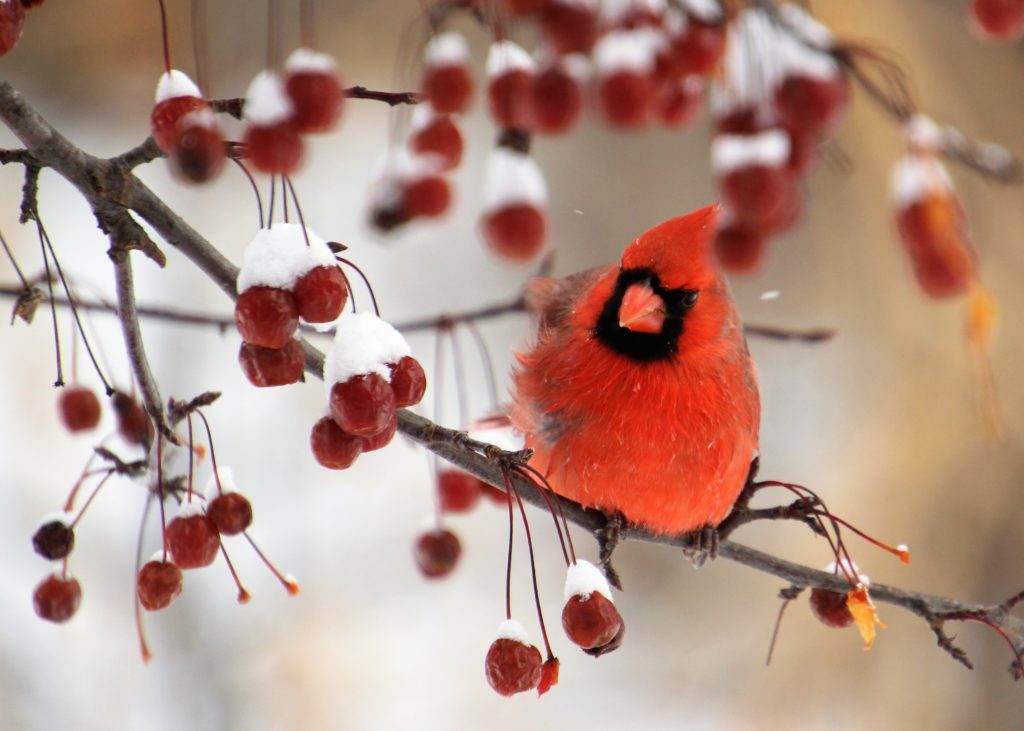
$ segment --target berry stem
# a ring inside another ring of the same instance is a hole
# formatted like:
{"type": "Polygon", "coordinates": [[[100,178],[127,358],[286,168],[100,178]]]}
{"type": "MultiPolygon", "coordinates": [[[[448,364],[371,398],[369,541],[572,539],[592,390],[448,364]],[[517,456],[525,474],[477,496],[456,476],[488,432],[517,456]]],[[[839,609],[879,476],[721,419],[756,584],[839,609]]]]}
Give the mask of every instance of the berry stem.
{"type": "Polygon", "coordinates": [[[3,248],[25,290],[30,290],[30,285],[18,264],[3,235],[2,231],[0,231],[0,244],[3,248]]]}
{"type": "Polygon", "coordinates": [[[162,550],[163,552],[162,561],[166,562],[168,558],[167,525],[164,501],[164,491],[162,465],[162,450],[163,438],[162,433],[158,429],[157,434],[157,490],[159,502],[161,522],[162,544],[162,550]]]}
{"type": "Polygon", "coordinates": [[[104,476],[95,487],[76,516],[69,525],[69,529],[74,529],[98,493],[107,481],[115,472],[114,468],[107,468],[104,476]]]}
{"type": "Polygon", "coordinates": [[[258,221],[260,229],[264,228],[264,214],[262,198],[255,180],[251,173],[242,161],[234,157],[229,157],[241,170],[249,182],[255,195],[258,211],[258,221]]]}
{"type": "Polygon", "coordinates": [[[97,452],[93,451],[84,466],[79,476],[68,495],[64,503],[63,512],[68,513],[73,509],[75,500],[78,492],[81,486],[87,477],[103,471],[108,468],[102,468],[95,470],[90,469],[93,462],[99,456],[97,452]]]}
{"type": "Polygon", "coordinates": [[[201,410],[196,409],[196,414],[200,417],[203,422],[207,436],[210,449],[211,465],[213,469],[215,481],[218,489],[218,494],[223,494],[223,491],[216,459],[214,445],[212,437],[212,432],[207,419],[201,410]]]}
{"type": "Polygon", "coordinates": [[[207,23],[206,6],[206,0],[191,0],[190,15],[193,51],[197,82],[199,87],[208,99],[212,93],[207,73],[208,65],[207,23]]]}
{"type": "Polygon", "coordinates": [[[489,411],[498,412],[500,408],[493,362],[489,349],[478,328],[471,320],[461,320],[473,338],[481,361],[481,366],[488,392],[491,401],[489,411]]]}
{"type": "Polygon", "coordinates": [[[380,318],[380,310],[372,287],[368,279],[362,270],[355,264],[346,258],[339,256],[335,256],[337,261],[350,267],[358,273],[365,285],[370,295],[375,314],[380,318]]]}
{"type": "Polygon", "coordinates": [[[281,26],[280,19],[280,4],[278,0],[268,0],[268,16],[266,50],[266,68],[271,69],[276,68],[279,64],[280,54],[280,30],[281,26]]]}
{"type": "Polygon", "coordinates": [[[222,541],[220,543],[220,549],[233,580],[238,590],[237,601],[241,605],[249,602],[251,598],[251,594],[247,591],[241,582],[236,570],[222,541]]]}
{"type": "Polygon", "coordinates": [[[315,34],[314,9],[312,0],[301,0],[299,12],[300,24],[300,42],[304,48],[315,49],[315,34]]]}
{"type": "MultiPolygon", "coordinates": [[[[152,505],[153,497],[151,492],[147,497],[139,527],[136,546],[134,581],[134,611],[135,623],[143,662],[148,663],[151,658],[151,653],[144,632],[140,600],[138,594],[138,579],[142,566],[142,547],[146,522],[152,505]]],[[[163,560],[167,561],[166,550],[166,540],[163,541],[165,546],[163,560]]]]}
{"type": "MultiPolygon", "coordinates": [[[[296,191],[293,182],[289,176],[283,174],[283,186],[287,186],[287,190],[290,192],[302,230],[307,248],[311,246],[304,218],[296,191]]],[[[286,214],[285,215],[287,221],[287,195],[284,196],[286,214]]]]}
{"type": "Polygon", "coordinates": [[[910,555],[907,549],[899,547],[893,547],[878,540],[860,530],[845,520],[828,512],[812,511],[814,514],[827,516],[831,520],[837,522],[854,533],[858,536],[879,548],[888,552],[900,558],[901,562],[905,564],[910,564],[910,555]]]}
{"type": "Polygon", "coordinates": [[[54,384],[55,387],[60,387],[64,385],[62,364],[59,335],[57,322],[56,305],[53,293],[53,283],[46,246],[43,240],[41,225],[37,218],[37,228],[39,232],[39,238],[43,261],[45,275],[49,296],[55,346],[57,378],[54,384]]]}
{"type": "Polygon", "coordinates": [[[165,67],[165,71],[169,73],[172,69],[170,55],[169,40],[168,25],[165,5],[163,0],[158,0],[160,15],[161,28],[163,51],[165,67]]]}
{"type": "Polygon", "coordinates": [[[192,498],[194,471],[194,452],[193,429],[191,414],[190,412],[186,418],[187,425],[189,458],[188,465],[187,500],[190,504],[192,498]]]}
{"type": "Polygon", "coordinates": [[[532,536],[524,505],[519,493],[511,479],[509,469],[506,465],[502,470],[506,485],[511,487],[512,493],[516,499],[524,527],[527,541],[531,572],[531,576],[536,609],[547,656],[551,658],[553,654],[547,633],[540,600],[534,549],[532,543],[532,536]]]}
{"type": "Polygon", "coordinates": [[[503,469],[502,474],[505,485],[508,511],[508,522],[509,528],[506,573],[506,619],[511,620],[511,586],[512,560],[514,529],[514,520],[512,491],[513,491],[511,479],[507,471],[503,469]]]}
{"type": "Polygon", "coordinates": [[[464,363],[461,349],[454,326],[448,328],[448,336],[453,362],[453,374],[455,379],[457,411],[460,425],[465,425],[469,423],[467,404],[469,399],[466,390],[464,363]]]}
{"type": "Polygon", "coordinates": [[[513,468],[514,472],[533,484],[544,501],[553,519],[560,544],[567,567],[576,563],[576,557],[569,530],[564,514],[559,506],[557,510],[548,493],[551,489],[545,478],[535,469],[526,465],[517,465],[513,468]],[[566,531],[563,536],[562,525],[559,521],[560,514],[566,531]]]}
{"type": "MultiPolygon", "coordinates": [[[[444,355],[443,340],[447,333],[440,330],[436,333],[434,353],[434,378],[431,383],[433,388],[434,404],[434,418],[441,422],[444,404],[443,395],[444,390],[443,363],[444,355]]],[[[439,458],[436,453],[431,453],[431,467],[433,472],[435,489],[432,491],[436,525],[440,528],[442,520],[442,512],[440,503],[439,458]]]]}
{"type": "Polygon", "coordinates": [[[247,531],[243,531],[243,535],[249,543],[258,556],[284,587],[289,595],[293,596],[300,593],[300,588],[297,582],[291,577],[283,574],[276,568],[259,548],[250,536],[247,531]]]}

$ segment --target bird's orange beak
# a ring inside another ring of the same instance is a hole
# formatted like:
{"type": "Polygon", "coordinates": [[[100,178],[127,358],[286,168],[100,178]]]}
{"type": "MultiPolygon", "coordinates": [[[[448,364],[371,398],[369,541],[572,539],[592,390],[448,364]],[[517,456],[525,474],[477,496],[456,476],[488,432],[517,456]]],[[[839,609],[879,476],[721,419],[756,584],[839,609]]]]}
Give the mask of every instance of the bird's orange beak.
{"type": "Polygon", "coordinates": [[[619,325],[632,331],[642,333],[656,334],[662,331],[666,313],[664,300],[645,283],[635,283],[626,288],[619,310],[619,325]]]}

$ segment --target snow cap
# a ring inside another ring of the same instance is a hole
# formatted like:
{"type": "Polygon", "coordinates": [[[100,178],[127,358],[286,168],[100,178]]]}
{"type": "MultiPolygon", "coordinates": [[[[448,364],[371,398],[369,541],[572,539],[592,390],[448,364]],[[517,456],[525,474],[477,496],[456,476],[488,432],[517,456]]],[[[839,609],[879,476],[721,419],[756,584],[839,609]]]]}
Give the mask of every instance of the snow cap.
{"type": "Polygon", "coordinates": [[[515,620],[507,619],[499,625],[496,635],[496,639],[507,639],[517,641],[525,645],[529,645],[528,636],[525,629],[521,623],[515,620]]]}
{"type": "Polygon", "coordinates": [[[178,505],[177,517],[187,518],[192,516],[205,514],[205,509],[202,501],[193,494],[193,499],[184,501],[178,505]]]}
{"type": "Polygon", "coordinates": [[[667,0],[601,0],[601,18],[608,25],[616,25],[625,20],[632,12],[646,12],[659,17],[664,14],[667,8],[667,0]]]}
{"type": "Polygon", "coordinates": [[[612,592],[605,576],[595,565],[585,560],[578,559],[575,563],[569,566],[566,577],[564,592],[564,597],[566,602],[577,596],[581,597],[586,601],[595,590],[611,602],[613,602],[612,592]]]}
{"type": "Polygon", "coordinates": [[[726,175],[736,169],[754,166],[759,166],[777,168],[786,165],[790,156],[790,141],[788,136],[782,129],[770,129],[755,135],[734,135],[722,134],[714,136],[711,147],[711,164],[713,172],[718,175],[726,175]]]}
{"type": "Polygon", "coordinates": [[[484,175],[483,198],[483,211],[491,211],[510,204],[527,203],[546,209],[547,199],[547,192],[545,180],[535,161],[529,156],[504,147],[497,147],[490,154],[487,161],[484,175]]]}
{"type": "Polygon", "coordinates": [[[942,163],[934,155],[917,154],[911,153],[900,159],[894,167],[890,184],[890,194],[893,204],[900,209],[907,207],[923,199],[936,195],[951,195],[953,191],[953,182],[942,163]]]}
{"type": "Polygon", "coordinates": [[[719,0],[680,0],[680,3],[690,15],[696,19],[706,23],[717,23],[723,21],[723,7],[719,0]]]}
{"type": "Polygon", "coordinates": [[[332,74],[336,73],[336,64],[334,58],[327,54],[318,52],[311,49],[301,47],[294,50],[289,56],[285,64],[285,71],[289,73],[311,73],[332,74]]]}
{"type": "Polygon", "coordinates": [[[317,266],[333,266],[337,263],[327,243],[307,227],[303,235],[303,226],[293,223],[273,223],[269,229],[260,229],[245,250],[242,266],[237,281],[239,294],[254,286],[265,286],[286,289],[292,289],[299,278],[317,266]]]}
{"type": "Polygon", "coordinates": [[[232,468],[225,465],[219,465],[216,474],[211,475],[205,486],[205,494],[207,501],[211,501],[221,493],[236,492],[237,488],[232,468]],[[217,475],[219,475],[220,481],[220,492],[218,488],[217,475]]]}
{"type": "Polygon", "coordinates": [[[648,74],[653,70],[657,54],[665,45],[666,39],[663,33],[653,28],[641,28],[633,30],[615,31],[605,34],[597,44],[593,52],[594,65],[598,74],[608,74],[624,71],[628,71],[640,74],[648,74]]]}
{"type": "Polygon", "coordinates": [[[245,121],[255,126],[271,126],[288,120],[293,116],[294,108],[286,93],[282,79],[276,72],[265,70],[259,73],[254,77],[247,90],[243,116],[245,121]]]}
{"type": "Polygon", "coordinates": [[[179,70],[173,69],[160,75],[155,96],[155,102],[159,103],[175,97],[203,97],[198,87],[187,74],[179,70]]]}
{"type": "Polygon", "coordinates": [[[904,131],[908,145],[913,151],[926,152],[933,152],[941,150],[946,145],[946,135],[940,126],[931,118],[922,114],[915,114],[904,124],[904,131]]]}
{"type": "Polygon", "coordinates": [[[350,377],[375,373],[390,383],[391,375],[388,363],[397,363],[401,358],[412,354],[409,346],[402,335],[392,326],[372,313],[354,313],[346,312],[338,319],[334,343],[325,359],[323,380],[329,394],[334,384],[347,381],[350,377]]]}
{"type": "Polygon", "coordinates": [[[35,530],[37,531],[44,526],[51,523],[56,522],[60,523],[66,527],[70,527],[73,521],[73,517],[70,513],[62,511],[46,513],[39,519],[35,530]]]}
{"type": "Polygon", "coordinates": [[[486,76],[491,79],[509,72],[519,70],[530,72],[535,71],[536,65],[533,59],[525,49],[511,41],[505,40],[492,43],[489,50],[486,65],[486,76]]]}
{"type": "Polygon", "coordinates": [[[435,36],[427,43],[424,53],[424,62],[426,67],[435,67],[459,65],[464,65],[468,62],[469,56],[468,46],[463,36],[456,32],[446,32],[435,36]]]}
{"type": "MultiPolygon", "coordinates": [[[[855,576],[858,581],[866,586],[870,585],[870,578],[866,575],[859,573],[859,568],[857,564],[846,559],[843,559],[842,564],[847,570],[847,572],[855,576]]],[[[827,573],[837,574],[844,577],[845,575],[838,567],[839,565],[835,560],[826,565],[823,570],[827,573]]]]}

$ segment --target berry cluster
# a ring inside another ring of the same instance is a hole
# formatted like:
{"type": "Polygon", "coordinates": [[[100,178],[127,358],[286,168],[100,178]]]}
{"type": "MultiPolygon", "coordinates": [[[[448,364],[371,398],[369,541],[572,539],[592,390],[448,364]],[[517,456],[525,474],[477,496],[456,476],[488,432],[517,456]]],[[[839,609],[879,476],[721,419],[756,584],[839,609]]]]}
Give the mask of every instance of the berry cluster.
{"type": "Polygon", "coordinates": [[[239,362],[248,380],[257,387],[284,386],[302,379],[305,357],[301,343],[294,337],[300,318],[311,323],[328,323],[338,318],[345,306],[348,296],[346,280],[329,246],[313,232],[297,224],[276,223],[265,229],[261,229],[247,247],[237,282],[239,294],[235,308],[235,323],[243,341],[239,353],[239,362]]]}
{"type": "Polygon", "coordinates": [[[344,469],[350,466],[361,453],[377,450],[389,444],[397,429],[397,409],[413,405],[421,401],[426,385],[426,377],[420,364],[411,356],[408,344],[392,326],[370,313],[347,313],[338,320],[334,343],[325,360],[323,379],[327,389],[328,413],[314,425],[309,439],[313,455],[322,466],[332,469],[344,469]]]}
{"type": "Polygon", "coordinates": [[[224,164],[224,139],[214,114],[202,96],[198,86],[182,71],[170,69],[161,76],[157,86],[155,105],[151,113],[151,130],[154,141],[168,157],[172,172],[181,180],[192,183],[204,183],[218,176],[224,164]]]}
{"type": "Polygon", "coordinates": [[[44,0],[8,0],[0,3],[0,56],[4,55],[13,49],[22,35],[26,21],[26,11],[42,4],[44,0]]]}
{"type": "Polygon", "coordinates": [[[46,516],[41,520],[32,538],[33,548],[37,554],[50,561],[63,561],[63,569],[59,572],[54,572],[47,576],[36,588],[33,595],[33,603],[36,614],[41,618],[56,623],[66,622],[76,613],[81,601],[81,588],[79,582],[67,572],[67,558],[73,549],[75,541],[74,522],[71,516],[65,512],[46,516]]]}

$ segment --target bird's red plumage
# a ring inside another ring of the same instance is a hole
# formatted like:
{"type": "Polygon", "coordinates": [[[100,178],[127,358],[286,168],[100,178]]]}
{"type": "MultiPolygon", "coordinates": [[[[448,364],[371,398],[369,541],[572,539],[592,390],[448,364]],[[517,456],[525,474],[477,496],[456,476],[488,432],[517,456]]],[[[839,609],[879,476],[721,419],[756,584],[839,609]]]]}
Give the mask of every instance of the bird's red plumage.
{"type": "Polygon", "coordinates": [[[677,348],[670,358],[642,363],[612,350],[594,334],[600,313],[615,290],[621,267],[612,264],[559,280],[538,280],[531,285],[527,298],[540,321],[536,343],[519,355],[514,377],[513,424],[526,435],[526,446],[536,451],[532,464],[546,474],[555,492],[589,507],[621,512],[628,520],[658,533],[674,534],[717,525],[726,517],[744,484],[752,458],[757,455],[760,408],[756,377],[731,294],[712,257],[711,246],[717,207],[709,207],[658,225],[631,243],[624,251],[622,269],[645,269],[654,272],[666,288],[699,291],[698,299],[686,313],[677,348]]]}

